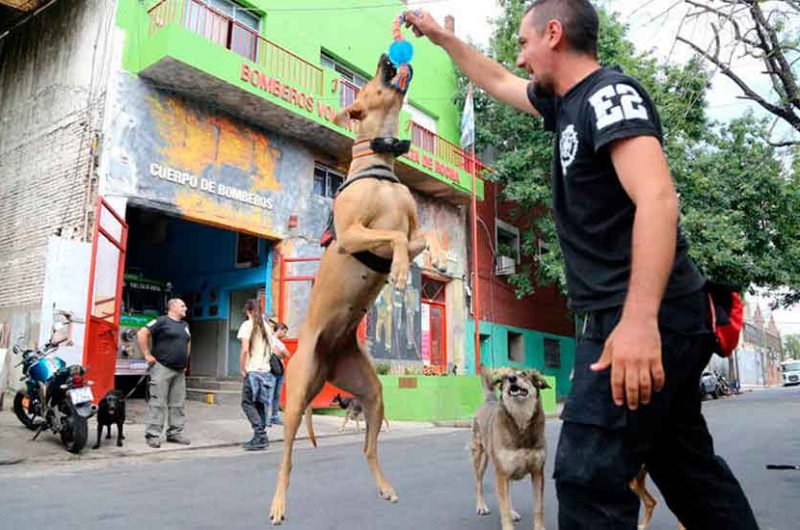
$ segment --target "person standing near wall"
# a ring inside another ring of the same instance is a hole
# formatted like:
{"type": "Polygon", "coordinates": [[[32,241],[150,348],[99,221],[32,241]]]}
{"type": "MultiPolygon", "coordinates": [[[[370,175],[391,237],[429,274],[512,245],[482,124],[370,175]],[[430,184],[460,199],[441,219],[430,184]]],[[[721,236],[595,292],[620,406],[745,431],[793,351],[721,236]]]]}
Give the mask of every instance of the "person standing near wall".
{"type": "MultiPolygon", "coordinates": [[[[280,322],[274,325],[274,334],[272,338],[272,354],[273,358],[270,364],[275,381],[272,399],[271,416],[269,426],[274,425],[284,425],[279,414],[281,391],[284,379],[284,366],[283,362],[290,357],[290,353],[282,341],[286,336],[288,332],[288,326],[284,323],[280,322]]],[[[274,324],[271,320],[269,324],[274,324]]]]}
{"type": "Polygon", "coordinates": [[[154,449],[160,447],[165,415],[167,420],[166,442],[189,445],[191,441],[183,434],[184,424],[184,406],[186,394],[185,371],[189,361],[191,346],[191,336],[188,324],[184,321],[187,311],[187,305],[180,299],[175,298],[168,301],[168,314],[151,321],[138,332],[138,342],[147,362],[150,379],[149,388],[149,412],[145,436],[147,444],[154,449]]]}
{"type": "Polygon", "coordinates": [[[254,434],[252,439],[243,444],[244,449],[249,451],[266,449],[270,444],[266,433],[267,419],[275,385],[275,379],[270,369],[271,339],[264,316],[257,300],[250,299],[246,302],[243,309],[247,318],[240,327],[236,337],[241,341],[240,368],[243,379],[242,408],[251,424],[254,434]]]}

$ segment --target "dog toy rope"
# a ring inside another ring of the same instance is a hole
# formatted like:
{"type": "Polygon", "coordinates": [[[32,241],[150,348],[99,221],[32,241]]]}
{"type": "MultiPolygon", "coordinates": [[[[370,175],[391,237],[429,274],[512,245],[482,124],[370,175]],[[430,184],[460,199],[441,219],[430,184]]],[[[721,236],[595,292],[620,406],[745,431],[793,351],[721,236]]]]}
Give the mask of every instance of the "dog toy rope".
{"type": "Polygon", "coordinates": [[[396,67],[402,64],[410,63],[413,57],[414,52],[413,45],[403,37],[401,29],[405,21],[405,14],[401,14],[394,20],[392,29],[393,39],[388,51],[389,58],[396,67]]]}

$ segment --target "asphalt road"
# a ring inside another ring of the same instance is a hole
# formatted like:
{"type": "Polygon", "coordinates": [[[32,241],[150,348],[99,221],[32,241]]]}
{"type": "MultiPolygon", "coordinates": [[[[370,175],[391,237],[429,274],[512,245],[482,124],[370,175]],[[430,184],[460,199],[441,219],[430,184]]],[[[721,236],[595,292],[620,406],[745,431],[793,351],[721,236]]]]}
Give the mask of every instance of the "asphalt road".
{"type": "MultiPolygon", "coordinates": [[[[92,529],[228,530],[265,528],[281,448],[278,444],[265,453],[243,454],[234,449],[190,452],[181,456],[130,458],[98,464],[72,464],[53,468],[22,465],[0,468],[0,530],[29,528],[92,529]]],[[[459,430],[387,441],[380,446],[385,471],[400,495],[400,502],[392,505],[380,499],[361,453],[361,441],[356,436],[325,440],[319,449],[302,448],[297,451],[289,498],[289,520],[284,524],[288,530],[335,529],[452,529],[467,530],[500,529],[491,470],[486,479],[491,516],[480,518],[474,514],[474,481],[468,452],[469,430],[459,430]]],[[[762,529],[792,530],[800,527],[800,471],[766,471],[767,463],[800,465],[800,387],[756,392],[706,404],[705,411],[720,454],[727,459],[749,496],[762,529]]],[[[518,528],[532,528],[532,501],[530,481],[522,481],[512,486],[514,506],[524,517],[518,528]]],[[[556,501],[552,481],[546,481],[546,526],[556,529],[556,501]]],[[[651,530],[675,530],[675,520],[663,504],[658,507],[651,530]]],[[[559,421],[548,423],[549,456],[547,468],[550,474],[559,421]]]]}

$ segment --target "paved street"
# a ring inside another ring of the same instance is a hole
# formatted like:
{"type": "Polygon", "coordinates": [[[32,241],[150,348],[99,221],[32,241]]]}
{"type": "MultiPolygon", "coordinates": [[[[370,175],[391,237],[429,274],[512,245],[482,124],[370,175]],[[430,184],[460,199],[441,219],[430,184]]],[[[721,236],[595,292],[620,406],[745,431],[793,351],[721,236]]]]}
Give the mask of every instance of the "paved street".
{"type": "MultiPolygon", "coordinates": [[[[277,444],[265,454],[242,454],[231,448],[68,464],[55,468],[24,464],[0,467],[0,529],[53,527],[68,529],[222,529],[229,530],[266,528],[267,511],[272,494],[281,445],[277,444]]],[[[303,441],[297,455],[290,497],[289,529],[460,529],[499,529],[493,484],[487,479],[489,504],[495,513],[485,519],[474,516],[473,477],[467,450],[469,430],[439,430],[420,435],[397,437],[382,444],[381,452],[386,472],[398,490],[401,502],[392,506],[379,499],[361,453],[360,437],[348,436],[324,439],[322,448],[312,449],[303,441]]],[[[739,476],[753,504],[762,529],[794,530],[800,519],[800,471],[767,471],[765,463],[800,464],[800,387],[752,392],[738,397],[706,403],[706,412],[719,450],[739,476]]],[[[514,505],[524,518],[517,528],[529,528],[533,508],[528,481],[513,486],[514,505]]],[[[657,510],[652,530],[672,530],[677,526],[663,504],[657,510]]],[[[553,485],[548,480],[546,512],[547,528],[556,529],[556,506],[553,485]]],[[[551,420],[548,426],[549,451],[548,474],[552,472],[552,456],[559,423],[551,420]]]]}

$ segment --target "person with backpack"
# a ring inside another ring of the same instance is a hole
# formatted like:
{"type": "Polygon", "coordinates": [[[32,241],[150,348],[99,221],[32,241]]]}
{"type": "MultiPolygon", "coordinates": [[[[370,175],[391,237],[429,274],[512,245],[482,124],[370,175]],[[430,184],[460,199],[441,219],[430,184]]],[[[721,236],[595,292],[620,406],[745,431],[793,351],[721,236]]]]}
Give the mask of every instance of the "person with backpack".
{"type": "Polygon", "coordinates": [[[270,360],[272,348],[270,334],[258,300],[250,299],[245,304],[243,310],[247,318],[240,326],[237,337],[241,342],[240,359],[240,368],[243,379],[242,408],[253,429],[253,438],[243,444],[243,448],[248,451],[263,450],[270,446],[266,432],[267,420],[275,385],[275,379],[270,366],[270,360]]]}
{"type": "MultiPolygon", "coordinates": [[[[274,323],[274,333],[272,337],[272,354],[270,361],[272,373],[275,379],[275,385],[273,391],[271,412],[271,417],[268,426],[275,425],[284,425],[279,415],[281,392],[284,379],[285,368],[283,363],[290,357],[290,353],[282,341],[288,332],[288,326],[282,322],[274,323]]],[[[274,322],[270,321],[271,326],[274,322]]]]}

